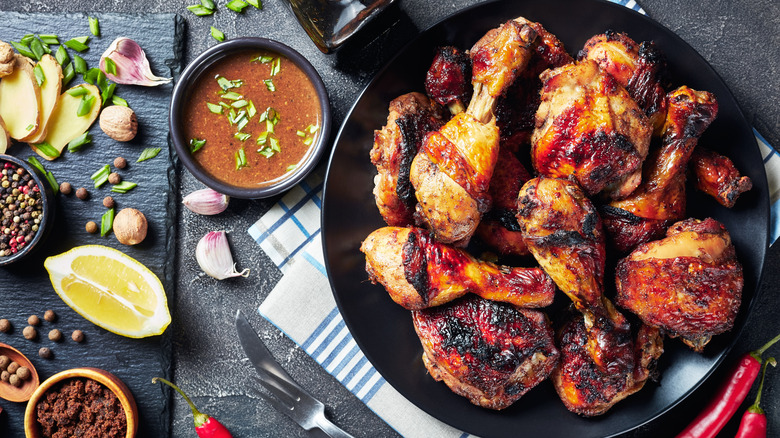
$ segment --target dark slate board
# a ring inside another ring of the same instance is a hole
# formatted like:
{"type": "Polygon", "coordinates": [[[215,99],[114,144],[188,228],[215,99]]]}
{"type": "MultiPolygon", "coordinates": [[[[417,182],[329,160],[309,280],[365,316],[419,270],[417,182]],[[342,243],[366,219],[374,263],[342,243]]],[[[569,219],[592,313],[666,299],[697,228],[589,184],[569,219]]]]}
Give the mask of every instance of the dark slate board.
{"type": "MultiPolygon", "coordinates": [[[[48,162],[41,160],[60,182],[69,181],[75,188],[86,187],[92,195],[84,202],[73,196],[58,195],[55,225],[48,239],[30,259],[0,269],[0,318],[8,318],[15,327],[12,333],[0,335],[0,341],[16,347],[31,359],[43,380],[60,371],[76,367],[98,367],[113,373],[126,383],[134,394],[139,410],[139,437],[162,437],[170,435],[170,392],[150,382],[153,376],[169,376],[172,372],[172,331],[170,327],[163,335],[141,339],[130,339],[109,332],[92,324],[67,306],[53,290],[42,261],[48,256],[58,254],[78,245],[99,244],[114,247],[139,260],[159,276],[167,290],[169,305],[173,303],[176,207],[175,155],[169,150],[167,117],[172,84],[156,87],[118,85],[116,94],[126,99],[139,118],[139,135],[129,143],[118,143],[105,135],[96,122],[91,129],[94,143],[75,153],[66,153],[55,161],[48,162]],[[118,208],[131,207],[141,210],[149,221],[149,231],[145,242],[132,248],[119,244],[112,233],[104,237],[85,232],[85,223],[91,220],[99,224],[103,212],[102,198],[113,194],[118,208]],[[110,193],[110,184],[95,189],[89,176],[105,164],[111,164],[116,156],[124,156],[130,165],[119,172],[125,180],[138,183],[138,187],[125,194],[110,193]],[[26,341],[21,334],[28,316],[34,314],[42,316],[46,309],[53,309],[59,316],[58,321],[41,323],[38,341],[26,341]],[[139,163],[135,162],[144,147],[159,147],[163,149],[156,158],[139,163]],[[52,328],[59,328],[65,336],[64,341],[57,343],[48,340],[47,335],[52,328]],[[86,335],[86,341],[78,345],[69,338],[74,329],[81,329],[86,335]],[[38,349],[45,346],[53,350],[54,358],[47,360],[38,357],[38,349]]],[[[100,20],[101,37],[91,37],[89,50],[81,54],[90,67],[96,67],[102,53],[116,37],[125,36],[136,40],[146,52],[154,73],[165,77],[178,76],[181,68],[184,20],[175,14],[145,14],[137,15],[91,14],[100,20]]],[[[0,41],[18,40],[27,33],[57,34],[62,42],[74,37],[90,35],[87,14],[25,14],[0,12],[0,41]]],[[[13,403],[0,399],[0,406],[4,411],[0,417],[0,436],[22,437],[25,403],[13,403]]],[[[16,144],[7,152],[25,160],[34,154],[26,144],[16,144]]],[[[80,74],[68,86],[82,82],[80,74]]]]}

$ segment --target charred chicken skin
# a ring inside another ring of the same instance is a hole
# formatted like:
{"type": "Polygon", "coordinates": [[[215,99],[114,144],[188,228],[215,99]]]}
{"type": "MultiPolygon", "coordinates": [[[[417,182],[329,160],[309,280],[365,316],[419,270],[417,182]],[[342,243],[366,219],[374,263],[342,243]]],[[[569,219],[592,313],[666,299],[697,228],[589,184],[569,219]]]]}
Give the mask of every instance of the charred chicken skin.
{"type": "Polygon", "coordinates": [[[648,325],[659,327],[672,337],[680,337],[684,343],[700,353],[711,338],[732,328],[741,302],[741,294],[744,282],[742,268],[737,259],[729,234],[723,225],[713,219],[702,220],[688,219],[677,223],[670,227],[664,239],[643,244],[618,263],[616,271],[617,303],[636,314],[648,325]]]}
{"type": "Polygon", "coordinates": [[[371,162],[377,167],[378,173],[375,178],[374,196],[380,213],[389,226],[407,226],[413,224],[416,201],[413,188],[409,179],[409,171],[412,161],[417,153],[426,133],[440,128],[445,121],[443,108],[421,93],[413,92],[398,97],[390,102],[387,123],[383,128],[374,132],[374,144],[370,154],[371,162]]]}
{"type": "Polygon", "coordinates": [[[741,194],[752,189],[752,182],[749,177],[741,175],[729,158],[707,149],[699,147],[694,150],[689,165],[696,179],[696,188],[716,199],[722,205],[728,208],[732,208],[741,194]]]}
{"type": "Polygon", "coordinates": [[[471,60],[468,54],[455,47],[446,46],[438,48],[431,65],[426,75],[425,86],[426,93],[432,100],[449,109],[452,114],[463,112],[470,101],[472,93],[471,78],[471,60]]]}
{"type": "Polygon", "coordinates": [[[620,400],[640,389],[645,382],[635,380],[636,376],[649,374],[638,371],[639,357],[635,349],[629,322],[603,295],[603,284],[605,264],[605,245],[601,222],[595,207],[578,186],[569,180],[541,177],[528,181],[521,189],[518,200],[518,221],[529,250],[560,289],[570,297],[579,313],[566,324],[560,334],[561,362],[553,374],[553,382],[557,392],[568,409],[579,414],[589,416],[602,414],[620,400]]]}
{"type": "Polygon", "coordinates": [[[643,181],[637,189],[624,199],[613,201],[602,209],[602,215],[607,233],[615,248],[619,251],[625,253],[642,243],[661,237],[669,225],[686,217],[686,207],[685,176],[688,163],[699,138],[717,115],[717,101],[712,93],[693,90],[684,86],[670,93],[668,97],[668,109],[663,129],[662,146],[652,152],[645,163],[643,181]]]}
{"type": "Polygon", "coordinates": [[[546,71],[541,76],[543,83],[540,105],[536,114],[536,126],[532,138],[532,159],[535,170],[541,175],[551,177],[574,178],[589,196],[602,192],[609,198],[616,199],[628,196],[641,182],[641,166],[647,155],[652,132],[652,128],[646,116],[626,90],[610,75],[602,71],[594,61],[585,60],[577,63],[546,71]]]}
{"type": "Polygon", "coordinates": [[[456,115],[439,130],[428,135],[420,151],[413,160],[410,175],[418,203],[416,212],[421,222],[426,224],[440,241],[465,246],[474,233],[483,213],[489,209],[490,200],[487,192],[497,159],[499,146],[499,134],[493,114],[495,100],[523,67],[530,56],[529,48],[536,34],[530,27],[521,25],[514,21],[510,21],[481,38],[471,51],[473,75],[474,94],[467,110],[456,115]]]}
{"type": "Polygon", "coordinates": [[[474,296],[468,296],[443,306],[412,312],[414,325],[423,347],[423,361],[431,376],[438,381],[443,381],[454,392],[465,397],[474,404],[491,409],[504,409],[548,377],[557,363],[559,353],[554,344],[552,330],[546,316],[542,312],[519,308],[503,303],[499,303],[474,296]]]}
{"type": "Polygon", "coordinates": [[[464,251],[435,241],[427,230],[416,228],[385,227],[371,233],[360,246],[366,257],[366,269],[371,280],[382,284],[395,302],[409,310],[417,310],[444,304],[471,292],[487,299],[506,302],[523,307],[543,307],[552,303],[555,291],[552,280],[540,268],[505,267],[477,260],[464,251]]]}
{"type": "Polygon", "coordinates": [[[638,44],[624,33],[619,33],[609,30],[603,34],[596,35],[588,40],[578,55],[579,60],[587,59],[595,61],[601,69],[616,79],[627,91],[645,113],[657,133],[663,125],[666,109],[666,90],[664,86],[666,82],[667,70],[665,58],[655,46],[654,42],[644,42],[638,44]]]}

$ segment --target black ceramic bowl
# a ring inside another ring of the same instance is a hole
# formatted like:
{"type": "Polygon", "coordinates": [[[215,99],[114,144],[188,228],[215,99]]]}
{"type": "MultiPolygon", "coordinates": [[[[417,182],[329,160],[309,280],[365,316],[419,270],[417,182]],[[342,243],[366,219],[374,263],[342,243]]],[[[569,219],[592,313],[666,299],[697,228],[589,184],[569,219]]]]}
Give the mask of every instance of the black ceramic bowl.
{"type": "Polygon", "coordinates": [[[172,141],[179,158],[186,168],[201,182],[218,192],[237,198],[252,199],[267,198],[284,192],[293,187],[314,169],[327,146],[329,142],[331,118],[329,99],[322,79],[312,65],[297,51],[279,42],[263,38],[246,37],[226,41],[210,48],[201,54],[186,67],[174,88],[169,117],[169,122],[172,141]],[[311,145],[304,159],[296,169],[283,177],[254,188],[246,188],[228,184],[218,180],[203,169],[190,152],[189,140],[185,136],[183,124],[185,106],[201,75],[213,64],[232,54],[249,50],[268,51],[283,55],[298,66],[306,75],[313,85],[320,104],[321,123],[319,136],[317,142],[311,145]]]}
{"type": "MultiPolygon", "coordinates": [[[[39,170],[28,163],[20,159],[10,155],[0,154],[0,169],[7,169],[7,163],[9,163],[17,168],[23,168],[31,177],[40,193],[41,207],[42,207],[37,231],[33,234],[32,239],[28,242],[24,242],[20,249],[11,255],[4,255],[0,256],[0,266],[5,266],[23,259],[40,247],[52,228],[54,222],[55,210],[55,196],[51,187],[45,177],[39,170]]],[[[0,221],[4,221],[6,208],[4,204],[2,214],[0,214],[0,221]]],[[[5,233],[6,225],[4,222],[0,229],[0,233],[5,233]]],[[[2,244],[0,250],[5,251],[7,248],[2,244]]],[[[2,193],[2,200],[6,200],[6,194],[2,193]]],[[[29,219],[30,224],[34,223],[34,219],[29,219]]],[[[20,235],[15,235],[14,239],[20,235]]],[[[20,246],[18,242],[15,246],[20,246]]],[[[6,246],[10,243],[5,242],[6,246]]]]}

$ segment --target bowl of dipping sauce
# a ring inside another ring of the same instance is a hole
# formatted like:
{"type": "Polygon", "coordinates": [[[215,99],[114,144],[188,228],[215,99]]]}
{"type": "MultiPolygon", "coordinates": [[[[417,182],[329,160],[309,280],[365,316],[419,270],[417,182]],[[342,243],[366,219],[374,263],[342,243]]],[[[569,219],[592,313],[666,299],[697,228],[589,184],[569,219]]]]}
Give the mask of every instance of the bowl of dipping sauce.
{"type": "Polygon", "coordinates": [[[4,266],[21,260],[41,246],[53,225],[55,212],[55,196],[51,186],[43,173],[29,163],[11,155],[0,154],[0,266],[4,266]]]}
{"type": "Polygon", "coordinates": [[[271,197],[292,188],[314,169],[328,144],[331,120],[330,107],[326,89],[316,70],[300,53],[281,43],[263,38],[239,38],[221,43],[205,51],[186,67],[173,91],[169,121],[172,140],[177,154],[185,167],[199,180],[216,191],[236,198],[255,199],[271,197]]]}
{"type": "Polygon", "coordinates": [[[25,411],[24,426],[26,438],[47,438],[55,435],[62,436],[113,436],[125,438],[134,438],[138,429],[138,409],[131,391],[120,379],[111,373],[101,369],[85,367],[66,370],[58,373],[45,380],[34,392],[28,402],[25,411]]]}

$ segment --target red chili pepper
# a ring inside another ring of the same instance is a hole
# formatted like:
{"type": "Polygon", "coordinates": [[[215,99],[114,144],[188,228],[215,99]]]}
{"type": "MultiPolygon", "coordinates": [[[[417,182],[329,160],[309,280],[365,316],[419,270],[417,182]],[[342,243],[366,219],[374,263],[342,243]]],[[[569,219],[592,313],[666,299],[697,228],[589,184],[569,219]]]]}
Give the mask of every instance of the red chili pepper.
{"type": "Polygon", "coordinates": [[[745,412],[742,417],[738,431],[735,438],[766,438],[767,428],[767,420],[765,412],[759,405],[765,378],[766,370],[768,365],[776,366],[776,362],[774,358],[768,358],[764,366],[762,376],[755,402],[745,412]]]}
{"type": "Polygon", "coordinates": [[[156,377],[152,379],[152,383],[162,382],[171,387],[184,397],[192,411],[197,434],[201,438],[232,438],[231,434],[227,428],[212,417],[199,411],[189,397],[176,385],[162,378],[156,377]]]}
{"type": "Polygon", "coordinates": [[[750,390],[761,369],[763,361],[760,355],[780,339],[780,334],[759,349],[743,355],[732,372],[729,379],[719,388],[718,392],[703,411],[679,434],[676,438],[714,438],[734,414],[746,397],[750,390]]]}

